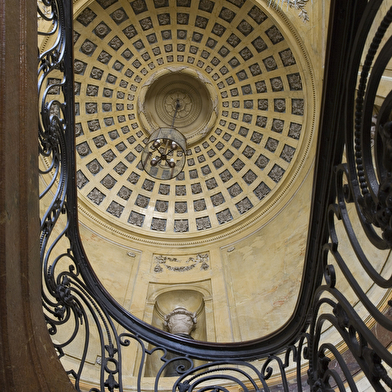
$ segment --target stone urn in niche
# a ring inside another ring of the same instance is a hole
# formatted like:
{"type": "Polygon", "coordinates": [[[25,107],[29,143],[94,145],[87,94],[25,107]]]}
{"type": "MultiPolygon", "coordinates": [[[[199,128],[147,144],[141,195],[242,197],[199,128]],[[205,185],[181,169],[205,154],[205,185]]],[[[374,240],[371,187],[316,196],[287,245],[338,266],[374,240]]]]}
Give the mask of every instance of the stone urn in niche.
{"type": "MultiPolygon", "coordinates": [[[[197,320],[196,318],[196,314],[189,311],[183,307],[176,307],[173,311],[166,315],[165,318],[164,327],[172,334],[192,339],[191,333],[196,327],[197,320]]],[[[180,374],[177,369],[188,370],[190,367],[190,363],[184,359],[180,359],[170,363],[166,368],[164,374],[165,377],[172,377],[181,375],[180,374]]],[[[169,360],[178,357],[178,355],[170,352],[167,352],[167,357],[169,360]]]]}

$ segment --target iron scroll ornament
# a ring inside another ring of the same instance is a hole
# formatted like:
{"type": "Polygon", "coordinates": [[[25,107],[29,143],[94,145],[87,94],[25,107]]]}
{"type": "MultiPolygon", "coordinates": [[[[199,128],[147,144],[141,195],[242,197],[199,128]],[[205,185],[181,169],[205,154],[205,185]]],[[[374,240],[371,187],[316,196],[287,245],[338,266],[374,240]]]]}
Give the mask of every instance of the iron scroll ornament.
{"type": "Polygon", "coordinates": [[[383,1],[374,1],[366,4],[353,41],[353,47],[347,65],[347,77],[343,97],[343,110],[336,123],[345,130],[345,149],[339,148],[332,182],[330,203],[326,211],[329,240],[323,245],[321,258],[324,268],[324,283],[315,292],[314,313],[309,333],[312,338],[312,349],[309,373],[312,385],[324,390],[333,390],[337,385],[340,390],[345,390],[344,380],[352,391],[360,390],[353,378],[354,374],[362,372],[374,390],[389,390],[392,386],[392,381],[388,374],[392,361],[390,353],[375,331],[379,328],[386,332],[392,330],[388,307],[381,310],[361,284],[365,277],[370,280],[381,294],[388,298],[392,282],[392,278],[380,266],[380,261],[374,258],[377,253],[381,259],[383,250],[391,250],[391,135],[390,131],[391,111],[391,93],[387,94],[378,112],[377,123],[372,130],[372,125],[377,91],[392,53],[392,40],[385,34],[392,21],[392,7],[383,15],[378,17],[383,1]],[[334,330],[346,346],[347,353],[339,352],[332,342],[323,342],[323,332],[327,330],[334,330]],[[374,323],[367,323],[357,314],[361,306],[371,317],[374,323]],[[374,248],[373,259],[368,256],[370,246],[374,248]],[[371,31],[375,32],[368,45],[367,38],[371,31]],[[362,55],[365,62],[360,70],[362,55]],[[371,25],[378,19],[378,26],[371,25]],[[351,292],[356,297],[353,301],[351,292]],[[349,287],[350,291],[342,283],[349,287]]]}
{"type": "Polygon", "coordinates": [[[392,93],[390,92],[383,102],[379,112],[375,130],[373,135],[371,120],[377,92],[377,87],[381,84],[381,79],[391,57],[392,43],[391,37],[383,45],[376,59],[374,59],[387,30],[392,20],[392,13],[390,9],[383,19],[370,45],[364,64],[358,86],[358,95],[356,99],[354,146],[356,158],[350,157],[356,165],[356,177],[359,185],[353,189],[355,196],[365,220],[364,225],[368,224],[382,229],[382,241],[370,228],[366,228],[375,246],[388,248],[392,246],[391,196],[392,148],[391,120],[390,115],[392,107],[392,93]]]}
{"type": "MultiPolygon", "coordinates": [[[[250,342],[227,344],[198,342],[171,335],[144,323],[124,310],[106,291],[97,279],[84,252],[78,230],[76,174],[75,162],[72,33],[72,3],[64,0],[43,0],[38,2],[38,13],[46,28],[41,34],[52,38],[53,45],[39,55],[38,78],[38,91],[41,103],[39,129],[40,153],[43,163],[41,175],[46,181],[40,197],[48,206],[41,219],[41,259],[43,274],[42,290],[43,306],[47,324],[59,357],[63,358],[72,344],[78,345],[80,362],[66,369],[79,391],[91,348],[90,333],[93,328],[99,339],[100,362],[96,385],[90,391],[123,391],[123,358],[134,340],[140,349],[136,389],[141,392],[145,358],[159,352],[161,364],[155,378],[154,391],[159,390],[165,368],[174,360],[189,361],[190,370],[178,369],[180,376],[173,384],[173,391],[188,391],[199,390],[226,391],[227,381],[245,390],[274,390],[270,382],[276,374],[282,389],[288,391],[293,380],[301,392],[307,383],[313,391],[331,390],[335,386],[343,392],[346,381],[352,390],[358,390],[345,359],[331,342],[321,342],[323,328],[328,322],[346,343],[371,385],[380,391],[392,386],[384,365],[392,366],[391,355],[371,332],[342,292],[337,288],[335,271],[329,260],[331,255],[364,306],[379,324],[392,332],[391,321],[371,303],[339,253],[339,241],[335,223],[342,220],[351,243],[363,269],[378,286],[388,289],[392,286],[391,278],[384,278],[362,254],[347,212],[347,205],[355,204],[364,231],[374,246],[380,249],[390,249],[391,169],[391,136],[390,131],[391,93],[387,96],[380,110],[374,141],[375,149],[371,149],[369,112],[374,96],[374,83],[381,78],[381,70],[391,52],[390,40],[385,44],[373,66],[370,78],[362,71],[363,78],[358,89],[357,114],[355,126],[350,121],[354,106],[353,99],[362,50],[371,24],[383,2],[379,0],[370,2],[350,0],[342,4],[333,0],[331,6],[336,34],[343,31],[337,56],[347,68],[331,64],[326,71],[348,82],[341,97],[346,100],[338,116],[329,120],[343,122],[347,131],[346,142],[347,164],[342,164],[343,145],[339,132],[333,135],[335,150],[319,148],[319,161],[335,167],[315,188],[314,204],[301,290],[296,309],[288,323],[273,334],[250,342]],[[195,366],[195,359],[208,361],[208,365],[195,366]],[[309,368],[307,377],[300,371],[306,362],[309,368]],[[180,355],[173,360],[166,357],[169,351],[180,355]],[[126,331],[120,334],[116,327],[117,323],[126,331]],[[338,364],[339,372],[332,368],[333,362],[338,364]],[[347,26],[358,33],[354,38],[347,26]],[[353,55],[345,61],[353,46],[353,55]],[[257,367],[249,362],[258,359],[257,367]],[[83,344],[77,339],[84,335],[83,344]]],[[[369,61],[381,36],[391,21],[391,9],[382,23],[370,52],[369,61]]],[[[320,143],[330,140],[332,135],[329,127],[322,125],[320,143]]]]}

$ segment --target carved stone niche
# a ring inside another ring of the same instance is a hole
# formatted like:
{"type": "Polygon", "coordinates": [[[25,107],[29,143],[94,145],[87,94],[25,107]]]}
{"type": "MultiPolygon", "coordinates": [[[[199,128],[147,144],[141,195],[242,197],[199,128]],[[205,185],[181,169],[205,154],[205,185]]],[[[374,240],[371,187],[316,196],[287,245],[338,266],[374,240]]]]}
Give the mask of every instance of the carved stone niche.
{"type": "MultiPolygon", "coordinates": [[[[152,317],[151,324],[155,327],[186,338],[204,341],[208,340],[207,333],[207,329],[214,329],[212,325],[207,328],[208,323],[213,324],[212,316],[207,320],[208,316],[212,314],[210,291],[207,287],[201,287],[197,288],[192,284],[192,289],[186,284],[181,284],[176,288],[172,288],[168,291],[166,285],[154,284],[150,287],[151,294],[147,303],[146,313],[152,313],[152,317]],[[151,300],[152,309],[148,309],[148,304],[151,300]]],[[[159,351],[148,357],[146,363],[145,377],[155,376],[163,364],[160,357],[163,353],[159,351]]],[[[181,364],[181,360],[173,361],[173,366],[169,366],[164,373],[164,377],[177,376],[176,369],[181,364]]],[[[174,354],[168,353],[166,358],[171,359],[175,358],[174,354]]],[[[185,367],[189,366],[189,360],[182,363],[185,367]]],[[[195,365],[201,364],[200,361],[195,361],[195,365]]]]}

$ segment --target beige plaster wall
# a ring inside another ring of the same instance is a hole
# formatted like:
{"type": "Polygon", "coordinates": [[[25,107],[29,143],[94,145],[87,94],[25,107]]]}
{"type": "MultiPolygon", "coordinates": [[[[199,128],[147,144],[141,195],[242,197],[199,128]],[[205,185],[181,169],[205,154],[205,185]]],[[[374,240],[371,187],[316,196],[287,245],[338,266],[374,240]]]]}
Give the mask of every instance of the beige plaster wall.
{"type": "Polygon", "coordinates": [[[231,247],[222,249],[222,256],[224,260],[224,269],[229,295],[229,300],[235,341],[253,339],[272,332],[285,323],[291,315],[296,303],[300,282],[302,278],[303,261],[305,252],[312,179],[309,175],[300,191],[279,215],[274,220],[254,234],[234,244],[234,251],[231,247]]]}

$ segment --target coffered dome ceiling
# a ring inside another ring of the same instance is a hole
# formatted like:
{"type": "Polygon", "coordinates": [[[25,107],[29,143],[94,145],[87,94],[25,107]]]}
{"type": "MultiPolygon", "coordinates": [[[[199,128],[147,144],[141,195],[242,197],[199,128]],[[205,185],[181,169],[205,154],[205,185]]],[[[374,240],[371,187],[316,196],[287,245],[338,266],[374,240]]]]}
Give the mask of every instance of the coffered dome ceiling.
{"type": "Polygon", "coordinates": [[[314,89],[310,65],[304,51],[285,17],[261,4],[247,0],[214,1],[206,0],[96,0],[83,9],[76,17],[74,24],[75,55],[77,174],[81,210],[98,224],[134,239],[158,241],[162,238],[189,242],[227,236],[243,227],[271,218],[284,194],[295,190],[304,175],[301,171],[308,154],[314,127],[314,89]],[[160,182],[142,171],[141,154],[150,134],[158,127],[170,125],[177,98],[181,105],[175,125],[186,136],[188,145],[185,168],[176,179],[160,182]]]}

